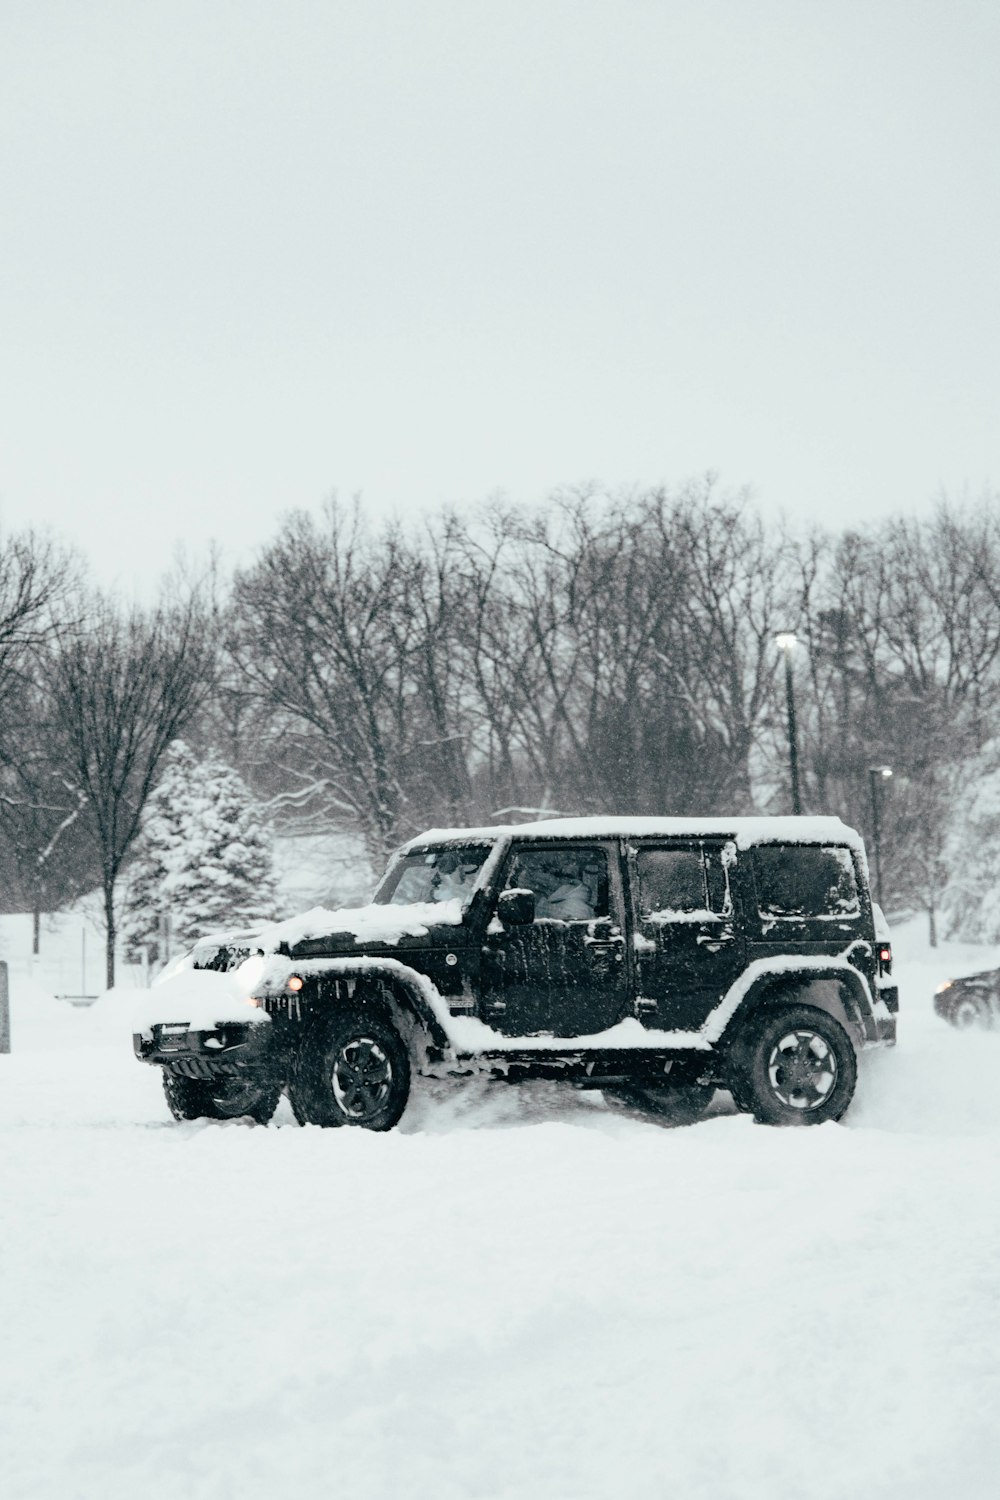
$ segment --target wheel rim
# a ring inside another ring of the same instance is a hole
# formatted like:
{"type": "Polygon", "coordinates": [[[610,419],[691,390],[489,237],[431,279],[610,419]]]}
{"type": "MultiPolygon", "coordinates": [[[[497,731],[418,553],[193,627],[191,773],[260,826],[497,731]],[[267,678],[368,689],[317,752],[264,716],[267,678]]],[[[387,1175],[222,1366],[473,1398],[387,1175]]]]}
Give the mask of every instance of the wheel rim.
{"type": "Polygon", "coordinates": [[[782,1037],[771,1050],[768,1062],[768,1074],[773,1094],[787,1107],[802,1111],[816,1110],[829,1098],[836,1084],[839,1071],[835,1052],[820,1034],[808,1029],[796,1029],[782,1037]]]}
{"type": "Polygon", "coordinates": [[[342,1112],[351,1120],[365,1120],[377,1115],[389,1095],[393,1080],[393,1069],[387,1054],[375,1039],[364,1035],[350,1039],[340,1049],[333,1064],[331,1079],[334,1096],[342,1112]]]}
{"type": "Polygon", "coordinates": [[[953,1013],[954,1024],[960,1028],[966,1028],[981,1023],[982,1017],[979,1005],[974,999],[966,998],[959,1002],[953,1013]]]}

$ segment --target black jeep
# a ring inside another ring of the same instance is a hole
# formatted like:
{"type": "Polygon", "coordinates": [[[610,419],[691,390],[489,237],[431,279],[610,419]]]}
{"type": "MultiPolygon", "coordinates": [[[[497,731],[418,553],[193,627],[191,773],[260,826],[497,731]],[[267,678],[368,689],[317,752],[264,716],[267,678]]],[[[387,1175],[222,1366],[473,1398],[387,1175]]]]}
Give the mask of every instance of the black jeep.
{"type": "Polygon", "coordinates": [[[202,942],[188,961],[194,970],[216,971],[229,999],[216,1024],[185,1014],[184,974],[163,985],[160,1018],[134,1037],[136,1055],[162,1068],[167,1099],[176,1118],[246,1114],[266,1122],[285,1088],[299,1122],[389,1130],[404,1112],[412,1075],[488,1075],[502,1080],[559,1079],[684,1122],[704,1112],[718,1086],[729,1090],[738,1108],[772,1124],[811,1124],[841,1117],[855,1092],[857,1051],[895,1042],[897,1002],[888,941],[876,931],[862,841],[835,818],[629,819],[549,820],[529,825],[427,832],[394,855],[369,907],[309,913],[260,932],[202,942]],[[251,1008],[232,1019],[233,985],[251,1008]]]}

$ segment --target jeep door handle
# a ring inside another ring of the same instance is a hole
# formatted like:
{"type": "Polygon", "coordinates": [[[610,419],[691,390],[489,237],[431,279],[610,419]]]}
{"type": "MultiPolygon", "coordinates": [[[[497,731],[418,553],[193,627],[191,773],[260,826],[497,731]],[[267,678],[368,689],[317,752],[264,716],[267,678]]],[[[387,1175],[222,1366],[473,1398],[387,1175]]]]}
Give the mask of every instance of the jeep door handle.
{"type": "Polygon", "coordinates": [[[704,947],[707,951],[714,952],[720,951],[728,942],[732,942],[732,938],[726,938],[716,937],[710,934],[699,934],[696,938],[696,943],[700,946],[704,947]]]}
{"type": "Polygon", "coordinates": [[[623,962],[625,941],[623,937],[619,936],[603,938],[588,936],[583,939],[584,944],[590,951],[594,959],[619,964],[623,962]]]}

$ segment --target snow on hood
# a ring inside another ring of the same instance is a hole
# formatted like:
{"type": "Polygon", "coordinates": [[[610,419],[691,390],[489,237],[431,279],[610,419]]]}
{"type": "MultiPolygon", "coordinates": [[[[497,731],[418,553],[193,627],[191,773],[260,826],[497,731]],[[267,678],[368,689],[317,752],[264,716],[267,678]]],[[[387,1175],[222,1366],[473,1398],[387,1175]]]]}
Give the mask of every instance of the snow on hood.
{"type": "Polygon", "coordinates": [[[268,1024],[270,1019],[265,1012],[250,1003],[250,997],[263,971],[264,958],[254,956],[229,973],[186,968],[159,982],[130,1009],[133,1031],[149,1030],[154,1024],[187,1023],[195,1030],[210,1030],[220,1023],[233,1022],[268,1024]]]}
{"type": "Polygon", "coordinates": [[[267,926],[258,934],[257,945],[267,952],[277,951],[281,943],[293,947],[300,943],[336,935],[346,935],[360,945],[371,943],[396,945],[404,938],[426,936],[430,927],[462,925],[463,909],[461,898],[454,898],[447,901],[404,905],[372,904],[361,907],[330,910],[318,906],[301,915],[267,926]]]}

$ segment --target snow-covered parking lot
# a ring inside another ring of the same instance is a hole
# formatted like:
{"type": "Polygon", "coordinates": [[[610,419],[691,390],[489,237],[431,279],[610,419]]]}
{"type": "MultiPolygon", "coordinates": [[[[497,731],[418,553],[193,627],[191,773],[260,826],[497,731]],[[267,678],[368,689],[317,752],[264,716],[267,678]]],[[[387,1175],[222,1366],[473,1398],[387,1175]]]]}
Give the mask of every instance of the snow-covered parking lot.
{"type": "Polygon", "coordinates": [[[724,1095],[704,1123],[677,1130],[611,1111],[600,1098],[544,1086],[422,1092],[392,1135],[297,1128],[283,1104],[272,1128],[170,1122],[155,1072],[132,1060],[119,995],[77,1011],[23,986],[13,993],[13,1053],[0,1058],[0,1420],[3,1500],[253,1500],[257,1497],[554,1497],[865,1500],[995,1496],[1000,1490],[1000,1206],[1000,1034],[952,1031],[931,1014],[931,992],[942,975],[995,961],[990,950],[925,949],[912,931],[897,941],[903,1010],[900,1047],[869,1062],[847,1121],[802,1131],[771,1131],[731,1112],[724,1095]]]}

